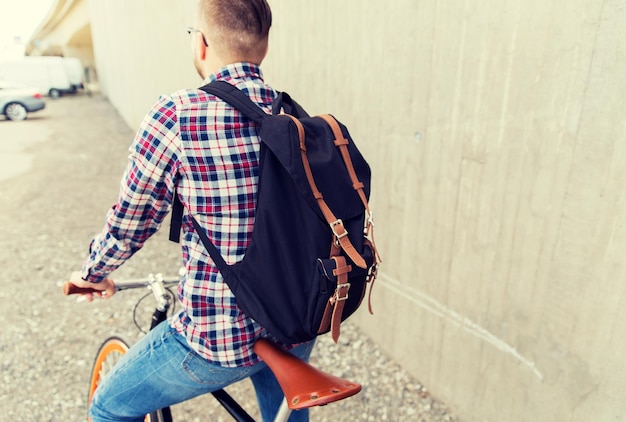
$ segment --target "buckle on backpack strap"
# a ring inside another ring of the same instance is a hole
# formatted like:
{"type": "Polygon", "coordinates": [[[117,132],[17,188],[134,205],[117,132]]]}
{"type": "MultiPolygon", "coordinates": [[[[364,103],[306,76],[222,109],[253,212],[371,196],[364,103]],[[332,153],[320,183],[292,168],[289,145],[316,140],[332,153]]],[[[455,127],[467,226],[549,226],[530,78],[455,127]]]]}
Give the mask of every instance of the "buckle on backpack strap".
{"type": "Polygon", "coordinates": [[[337,239],[340,239],[348,235],[348,231],[345,228],[341,219],[337,219],[337,220],[331,223],[330,222],[330,227],[333,233],[337,239]],[[339,225],[340,231],[339,233],[336,228],[338,227],[339,225]]]}
{"type": "Polygon", "coordinates": [[[350,287],[350,283],[345,283],[343,284],[338,284],[335,293],[335,298],[334,296],[335,302],[341,301],[344,301],[348,299],[348,292],[350,287]],[[345,287],[345,292],[344,296],[340,296],[340,294],[344,289],[345,287]]]}

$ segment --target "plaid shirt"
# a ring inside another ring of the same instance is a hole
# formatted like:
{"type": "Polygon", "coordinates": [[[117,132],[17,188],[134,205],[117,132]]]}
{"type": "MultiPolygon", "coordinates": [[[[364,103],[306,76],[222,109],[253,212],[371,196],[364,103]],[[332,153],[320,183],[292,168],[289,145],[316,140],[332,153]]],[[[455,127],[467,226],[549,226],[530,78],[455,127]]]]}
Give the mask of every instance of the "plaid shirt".
{"type": "MultiPolygon", "coordinates": [[[[90,255],[83,266],[83,278],[93,282],[100,281],[130,258],[160,226],[169,211],[175,190],[186,209],[196,217],[229,265],[242,259],[250,240],[254,222],[258,176],[259,140],[255,125],[227,104],[198,89],[189,89],[161,97],[145,117],[130,148],[129,162],[121,183],[120,198],[108,213],[104,230],[91,242],[90,255]]],[[[189,218],[184,215],[181,241],[185,274],[178,288],[182,311],[171,320],[172,326],[185,336],[193,349],[210,362],[229,367],[251,365],[259,361],[251,349],[255,340],[268,334],[255,321],[248,317],[237,307],[235,299],[195,232],[189,218]]],[[[252,100],[269,112],[275,92],[263,82],[261,71],[255,64],[238,63],[227,66],[203,81],[225,80],[247,93],[252,100]]]]}

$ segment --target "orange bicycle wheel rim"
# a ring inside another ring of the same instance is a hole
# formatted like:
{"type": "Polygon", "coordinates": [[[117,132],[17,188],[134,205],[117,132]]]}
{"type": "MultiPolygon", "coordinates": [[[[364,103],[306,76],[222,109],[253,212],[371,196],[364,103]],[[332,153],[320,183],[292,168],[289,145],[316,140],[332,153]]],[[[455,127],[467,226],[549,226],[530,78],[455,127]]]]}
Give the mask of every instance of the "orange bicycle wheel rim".
{"type": "Polygon", "coordinates": [[[90,384],[89,393],[89,403],[91,403],[94,393],[101,379],[103,366],[107,360],[113,353],[117,353],[121,355],[125,354],[128,349],[128,347],[124,341],[118,338],[110,338],[102,345],[96,357],[93,367],[90,384]]]}
{"type": "MultiPolygon", "coordinates": [[[[110,357],[114,354],[119,354],[120,356],[126,353],[129,347],[122,339],[115,337],[111,337],[105,341],[98,352],[94,362],[91,376],[89,392],[89,405],[91,403],[94,393],[103,375],[102,372],[105,364],[110,357]]],[[[146,415],[145,422],[152,422],[152,419],[150,415],[146,415]]],[[[88,421],[91,421],[90,416],[88,421]]]]}

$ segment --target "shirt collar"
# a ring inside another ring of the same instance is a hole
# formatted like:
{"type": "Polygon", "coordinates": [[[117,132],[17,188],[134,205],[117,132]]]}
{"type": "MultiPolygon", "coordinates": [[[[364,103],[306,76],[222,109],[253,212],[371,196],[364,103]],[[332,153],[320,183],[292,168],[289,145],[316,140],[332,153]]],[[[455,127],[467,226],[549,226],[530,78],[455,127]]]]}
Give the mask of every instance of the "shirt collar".
{"type": "Polygon", "coordinates": [[[224,80],[226,81],[234,79],[258,79],[263,80],[262,72],[259,66],[253,63],[241,62],[226,65],[216,72],[208,76],[203,82],[204,85],[217,80],[224,80]]]}

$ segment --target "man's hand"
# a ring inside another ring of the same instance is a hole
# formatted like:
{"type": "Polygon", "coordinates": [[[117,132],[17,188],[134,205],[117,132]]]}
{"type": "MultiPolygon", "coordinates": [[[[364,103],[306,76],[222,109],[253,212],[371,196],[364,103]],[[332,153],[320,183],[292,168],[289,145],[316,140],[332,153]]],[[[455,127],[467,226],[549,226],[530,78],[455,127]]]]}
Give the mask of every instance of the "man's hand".
{"type": "Polygon", "coordinates": [[[92,302],[96,298],[103,298],[107,299],[115,294],[115,282],[111,279],[107,278],[102,281],[98,283],[93,283],[83,280],[81,276],[81,272],[73,272],[70,277],[70,282],[78,287],[89,288],[96,290],[98,292],[91,293],[81,294],[88,302],[92,302]]]}

